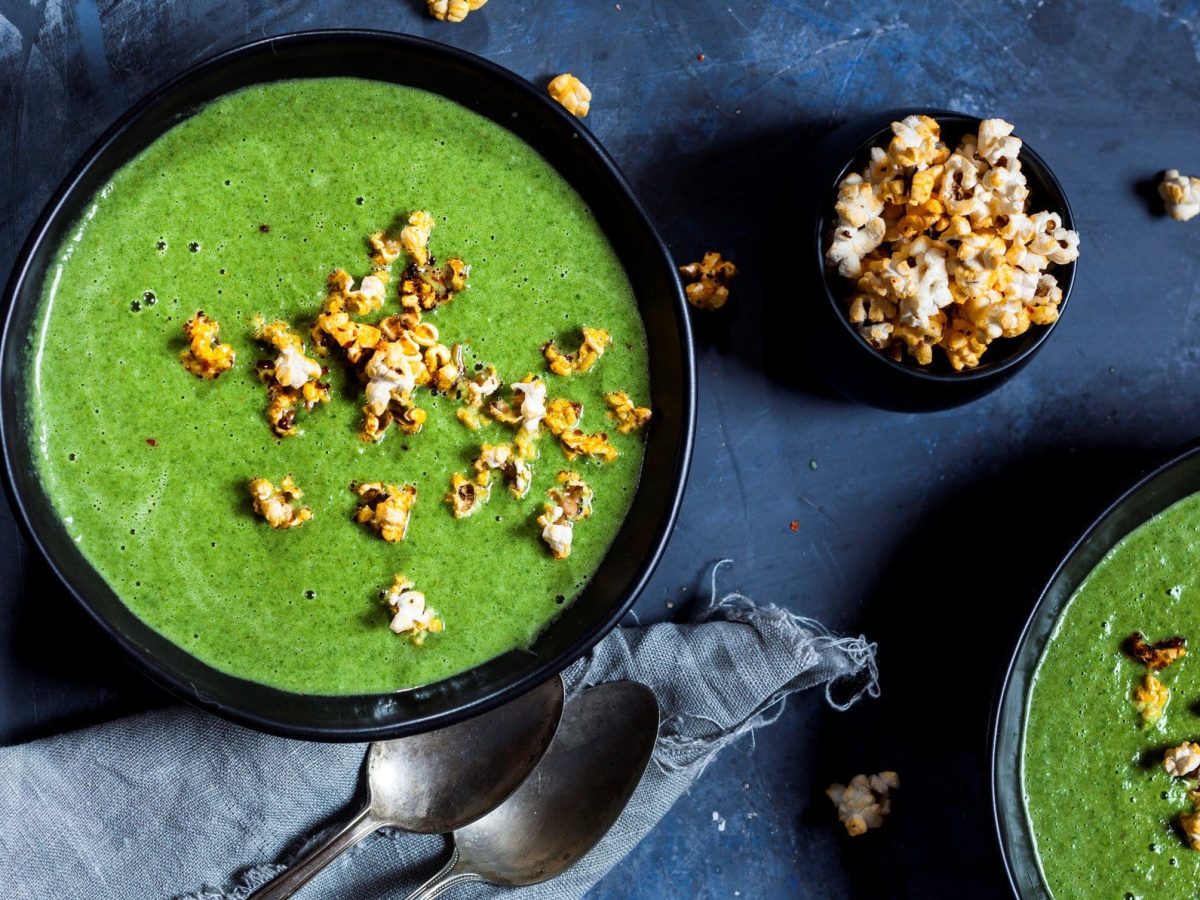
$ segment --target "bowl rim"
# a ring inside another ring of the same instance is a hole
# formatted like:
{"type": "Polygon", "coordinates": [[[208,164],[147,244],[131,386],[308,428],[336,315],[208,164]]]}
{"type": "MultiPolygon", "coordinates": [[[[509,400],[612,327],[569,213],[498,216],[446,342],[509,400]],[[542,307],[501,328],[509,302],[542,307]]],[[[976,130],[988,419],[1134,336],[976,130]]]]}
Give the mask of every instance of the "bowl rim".
{"type": "MultiPolygon", "coordinates": [[[[1015,898],[1023,898],[1006,829],[1001,767],[1012,762],[1001,756],[1002,727],[1006,724],[1005,707],[1010,693],[1017,689],[1018,663],[1045,606],[1051,601],[1051,593],[1066,570],[1079,555],[1089,550],[1101,531],[1128,504],[1150,490],[1155,483],[1177,468],[1200,458],[1200,439],[1174,452],[1166,459],[1138,477],[1098,514],[1064,554],[1045,582],[1023,625],[995,694],[989,725],[988,749],[989,777],[994,835],[998,844],[1007,880],[1015,898]]],[[[1104,546],[1100,559],[1127,536],[1153,517],[1154,513],[1134,524],[1120,536],[1104,546]]],[[[1025,688],[1019,725],[1023,737],[1029,683],[1025,688]]],[[[1023,798],[1020,811],[1026,826],[1022,830],[1032,835],[1023,798]]],[[[1016,761],[1018,786],[1023,784],[1023,758],[1016,761]]],[[[1200,491],[1200,479],[1194,491],[1163,506],[1158,512],[1200,491]]],[[[1074,594],[1073,589],[1055,615],[1055,624],[1074,594]]],[[[1036,863],[1045,888],[1039,857],[1036,863]]]]}
{"type": "MultiPolygon", "coordinates": [[[[571,136],[599,166],[619,195],[628,216],[646,238],[647,256],[654,256],[672,288],[662,297],[677,325],[680,362],[680,395],[678,443],[671,468],[669,497],[659,510],[640,563],[624,595],[555,653],[499,688],[491,687],[480,697],[442,712],[412,716],[399,721],[313,726],[286,721],[263,712],[232,705],[201,690],[98,612],[48,549],[35,527],[15,473],[16,460],[7,429],[0,427],[0,451],[3,455],[3,485],[19,527],[60,583],[143,675],[175,696],[234,722],[284,737],[328,741],[356,741],[388,739],[445,726],[490,710],[548,680],[589,651],[619,623],[646,587],[664,553],[682,505],[694,448],[697,393],[694,340],[680,279],[670,251],[646,209],[609,153],[584,125],[531,82],[496,63],[465,50],[424,37],[375,29],[334,28],[294,31],[242,43],[198,60],[144,94],[109,125],[78,159],[49,198],[18,251],[0,299],[4,319],[0,325],[0,360],[6,359],[11,350],[12,324],[26,280],[32,277],[36,252],[87,174],[109,147],[146,114],[194,79],[236,64],[247,57],[284,47],[342,41],[378,42],[400,52],[413,51],[442,56],[499,84],[501,90],[523,96],[572,132],[571,136]]],[[[381,699],[446,683],[441,681],[388,693],[334,695],[308,694],[274,688],[219,669],[192,657],[224,678],[292,698],[381,699]]],[[[8,408],[0,391],[0,424],[20,412],[8,408]]],[[[28,434],[25,425],[16,425],[19,434],[28,434]]]]}
{"type": "MultiPolygon", "coordinates": [[[[891,131],[890,121],[858,144],[836,171],[831,184],[822,188],[814,224],[814,248],[823,295],[833,310],[834,317],[860,350],[876,362],[883,362],[889,371],[900,377],[931,384],[950,384],[989,380],[1021,366],[1038,351],[1061,320],[1067,308],[1076,278],[1078,260],[1063,266],[1057,266],[1052,274],[1067,272],[1065,282],[1059,281],[1063,294],[1056,320],[1046,325],[1034,326],[1038,331],[1023,347],[998,362],[988,363],[959,372],[938,372],[914,364],[906,358],[899,362],[867,344],[849,321],[842,302],[833,289],[824,251],[826,226],[830,222],[837,186],[860,158],[874,146],[882,146],[881,139],[891,131]]],[[[1021,162],[1031,164],[1056,195],[1056,207],[1049,210],[1060,214],[1064,227],[1079,233],[1068,197],[1059,179],[1041,155],[1022,139],[1021,162]]],[[[984,118],[961,112],[933,107],[908,107],[877,114],[898,117],[909,115],[927,115],[942,125],[948,121],[956,125],[972,124],[977,128],[984,118]]]]}

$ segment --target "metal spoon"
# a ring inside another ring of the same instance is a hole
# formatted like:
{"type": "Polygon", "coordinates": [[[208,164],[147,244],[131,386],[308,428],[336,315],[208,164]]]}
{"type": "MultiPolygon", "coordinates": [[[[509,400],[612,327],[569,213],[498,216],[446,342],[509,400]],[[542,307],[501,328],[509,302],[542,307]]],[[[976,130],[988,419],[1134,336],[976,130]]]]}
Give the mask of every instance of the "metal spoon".
{"type": "Polygon", "coordinates": [[[379,828],[390,825],[414,833],[446,833],[474,821],[496,807],[523,782],[546,751],[559,725],[564,701],[563,683],[557,676],[519,698],[475,718],[434,731],[370,745],[367,757],[368,800],[362,809],[332,837],[254,893],[250,900],[282,900],[291,896],[342,853],[379,828]]]}
{"type": "Polygon", "coordinates": [[[479,820],[454,832],[452,856],[444,868],[409,896],[408,900],[432,900],[456,885],[478,881],[509,887],[540,883],[561,874],[582,858],[612,827],[638,785],[653,751],[659,724],[659,709],[653,692],[636,682],[614,682],[590,688],[567,704],[558,732],[546,753],[531,775],[506,801],[479,820]]]}

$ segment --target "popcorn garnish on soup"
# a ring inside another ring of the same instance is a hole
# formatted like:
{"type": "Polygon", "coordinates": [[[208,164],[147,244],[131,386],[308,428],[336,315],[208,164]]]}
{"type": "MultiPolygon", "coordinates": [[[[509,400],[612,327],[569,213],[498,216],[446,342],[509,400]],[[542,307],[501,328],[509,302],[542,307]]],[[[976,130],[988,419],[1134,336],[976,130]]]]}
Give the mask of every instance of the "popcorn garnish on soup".
{"type": "Polygon", "coordinates": [[[441,632],[444,628],[444,624],[434,609],[427,604],[425,594],[416,590],[412,581],[402,574],[396,574],[391,587],[383,593],[391,618],[388,626],[395,634],[408,634],[415,645],[423,644],[428,634],[441,632]]]}
{"type": "Polygon", "coordinates": [[[289,529],[301,526],[312,518],[311,508],[299,506],[297,501],[304,495],[290,475],[286,475],[278,487],[266,478],[257,478],[250,481],[249,486],[255,512],[265,519],[273,529],[289,529]]]}
{"type": "Polygon", "coordinates": [[[976,367],[992,341],[1025,333],[1031,325],[1055,322],[1063,293],[1049,268],[1074,262],[1078,255],[1078,234],[1064,226],[1058,213],[1028,212],[1029,191],[1019,158],[1022,145],[1010,124],[998,118],[981,121],[977,134],[966,134],[954,151],[941,141],[939,123],[926,116],[910,116],[893,124],[889,146],[872,148],[869,162],[861,173],[850,173],[839,183],[835,209],[837,221],[826,250],[826,262],[855,286],[848,300],[848,317],[868,344],[901,360],[905,352],[920,365],[929,365],[939,347],[955,370],[976,367]]]}

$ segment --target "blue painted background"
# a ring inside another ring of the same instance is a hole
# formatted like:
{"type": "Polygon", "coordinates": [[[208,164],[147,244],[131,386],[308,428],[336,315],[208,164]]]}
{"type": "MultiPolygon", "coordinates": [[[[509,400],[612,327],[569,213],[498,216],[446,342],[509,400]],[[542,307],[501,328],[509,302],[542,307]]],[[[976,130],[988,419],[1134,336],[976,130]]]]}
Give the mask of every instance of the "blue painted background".
{"type": "MultiPolygon", "coordinates": [[[[1200,174],[1200,2],[957,1],[936,3],[671,0],[495,0],[458,27],[429,20],[420,0],[252,3],[245,0],[0,0],[0,273],[5,273],[42,204],[78,155],[133,100],[189,63],[250,38],[306,28],[345,26],[386,28],[429,36],[484,55],[539,83],[566,69],[578,74],[595,92],[588,124],[624,168],[681,262],[719,248],[743,269],[728,314],[697,316],[701,402],[697,452],[684,510],[666,557],[635,611],[643,621],[683,614],[702,597],[705,568],[722,555],[737,559],[726,585],[879,641],[884,695],[837,715],[816,696],[799,698],[776,725],[726,752],[643,845],[595,891],[596,898],[643,897],[1006,897],[992,839],[985,754],[988,706],[1017,629],[1054,561],[1117,488],[1172,448],[1200,434],[1200,226],[1164,220],[1146,183],[1167,166],[1200,174]],[[924,417],[885,413],[835,400],[768,357],[766,271],[790,264],[769,257],[768,222],[782,184],[803,175],[804,150],[830,128],[863,112],[906,104],[943,106],[1008,118],[1056,170],[1072,200],[1082,236],[1080,272],[1070,311],[1034,365],[998,393],[963,409],[924,417]],[[903,783],[887,828],[852,842],[840,833],[822,789],[831,781],[886,767],[899,770],[903,783]]],[[[6,507],[0,506],[0,739],[12,743],[161,702],[85,621],[22,543],[6,507]]]]}

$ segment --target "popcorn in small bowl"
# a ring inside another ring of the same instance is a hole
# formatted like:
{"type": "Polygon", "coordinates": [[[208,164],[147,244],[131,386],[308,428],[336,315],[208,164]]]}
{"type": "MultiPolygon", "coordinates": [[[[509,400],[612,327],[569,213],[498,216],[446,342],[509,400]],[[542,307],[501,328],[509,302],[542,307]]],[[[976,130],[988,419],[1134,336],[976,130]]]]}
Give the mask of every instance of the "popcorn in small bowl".
{"type": "Polygon", "coordinates": [[[892,123],[887,146],[873,145],[861,170],[848,172],[837,184],[833,226],[823,249],[830,280],[841,281],[847,318],[864,342],[900,363],[906,356],[925,368],[941,357],[955,373],[978,367],[995,340],[1022,336],[1033,326],[1055,323],[1064,294],[1056,273],[1077,259],[1079,239],[1058,210],[1042,210],[1022,167],[1023,146],[1009,122],[988,118],[961,135],[953,148],[944,140],[940,123],[928,115],[909,115],[892,123]]]}

